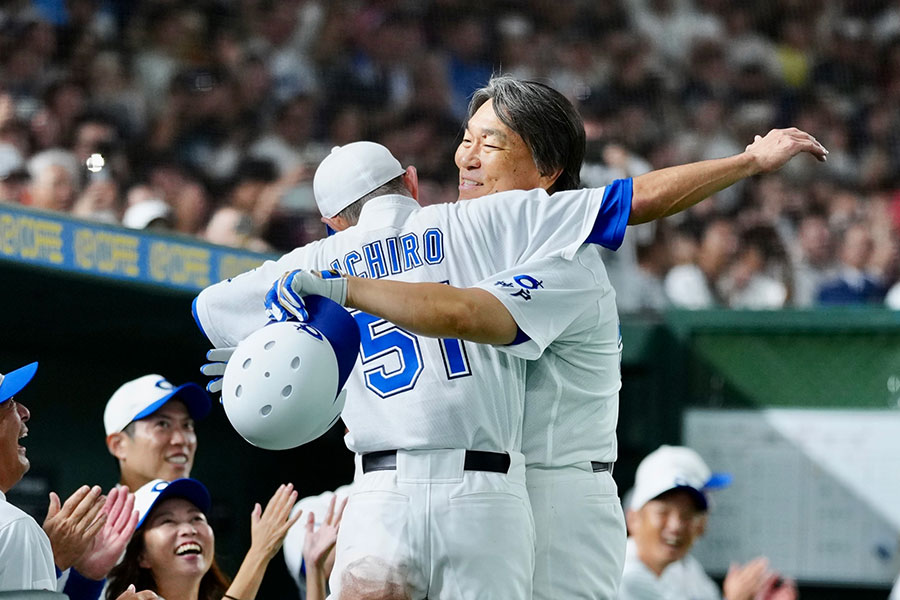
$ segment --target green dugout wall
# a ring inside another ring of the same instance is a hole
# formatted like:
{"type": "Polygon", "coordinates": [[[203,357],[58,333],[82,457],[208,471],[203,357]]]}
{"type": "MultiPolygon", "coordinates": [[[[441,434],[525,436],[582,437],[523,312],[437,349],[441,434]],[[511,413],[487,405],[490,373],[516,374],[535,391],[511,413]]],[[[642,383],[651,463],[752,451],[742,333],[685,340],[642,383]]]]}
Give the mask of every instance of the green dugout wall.
{"type": "MultiPolygon", "coordinates": [[[[37,359],[41,364],[36,380],[21,397],[33,413],[27,445],[33,470],[10,496],[41,516],[46,508],[46,493],[50,488],[68,496],[81,483],[115,484],[117,470],[104,445],[102,413],[106,400],[122,382],[155,371],[178,383],[189,381],[206,384],[199,372],[208,345],[191,320],[190,302],[201,286],[257,265],[266,257],[212,247],[188,238],[143,234],[0,205],[0,329],[0,369],[7,370],[37,359]]],[[[661,443],[681,443],[683,412],[689,408],[729,409],[796,408],[897,410],[900,399],[900,313],[874,309],[797,312],[673,312],[658,316],[622,316],[624,351],[619,433],[620,455],[615,474],[622,493],[631,486],[636,462],[661,443]]],[[[254,502],[266,500],[279,482],[292,480],[303,496],[335,488],[351,479],[353,467],[339,428],[312,444],[287,452],[268,452],[251,447],[235,434],[217,407],[198,427],[199,446],[193,475],[207,483],[214,497],[213,519],[223,566],[233,574],[249,543],[249,514],[254,502]]],[[[867,593],[809,583],[804,598],[884,597],[883,590],[874,585],[867,593]]],[[[274,561],[260,598],[290,597],[280,591],[291,586],[279,557],[274,561]]]]}

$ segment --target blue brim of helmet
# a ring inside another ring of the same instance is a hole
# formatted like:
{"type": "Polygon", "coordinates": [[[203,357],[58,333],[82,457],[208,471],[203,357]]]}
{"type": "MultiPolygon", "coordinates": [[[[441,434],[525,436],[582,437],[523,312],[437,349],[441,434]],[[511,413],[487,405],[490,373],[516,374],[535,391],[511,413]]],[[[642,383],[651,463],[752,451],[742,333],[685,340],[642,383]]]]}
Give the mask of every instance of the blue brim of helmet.
{"type": "Polygon", "coordinates": [[[0,386],[0,403],[5,402],[17,394],[28,385],[34,376],[38,367],[38,362],[34,362],[13,371],[5,375],[0,386]]]}
{"type": "Polygon", "coordinates": [[[360,342],[360,331],[355,319],[346,309],[337,303],[323,296],[311,295],[303,298],[309,317],[307,324],[313,327],[323,335],[331,345],[337,359],[339,375],[337,393],[343,388],[358,358],[360,342]]]}

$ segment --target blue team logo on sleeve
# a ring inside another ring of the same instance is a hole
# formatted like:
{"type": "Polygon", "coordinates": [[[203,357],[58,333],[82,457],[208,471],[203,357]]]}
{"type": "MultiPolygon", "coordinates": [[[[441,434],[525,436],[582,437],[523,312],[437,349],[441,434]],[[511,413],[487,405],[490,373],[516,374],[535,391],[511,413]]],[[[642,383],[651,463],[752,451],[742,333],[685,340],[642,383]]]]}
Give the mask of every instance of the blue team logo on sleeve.
{"type": "Polygon", "coordinates": [[[526,301],[531,300],[532,292],[543,287],[543,282],[527,274],[513,276],[513,282],[501,280],[497,281],[494,285],[508,290],[511,289],[510,296],[519,297],[526,301]]]}

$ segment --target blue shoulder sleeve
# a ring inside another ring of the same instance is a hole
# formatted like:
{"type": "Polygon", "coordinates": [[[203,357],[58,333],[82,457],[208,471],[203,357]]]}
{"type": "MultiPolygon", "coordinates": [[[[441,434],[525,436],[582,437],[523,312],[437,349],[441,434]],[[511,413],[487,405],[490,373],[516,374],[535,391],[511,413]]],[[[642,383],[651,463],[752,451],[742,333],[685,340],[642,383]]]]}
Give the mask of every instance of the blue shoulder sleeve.
{"type": "Polygon", "coordinates": [[[605,188],[603,200],[593,227],[585,242],[599,245],[614,251],[618,249],[623,241],[631,210],[633,193],[633,183],[632,178],[615,180],[605,188]]]}
{"type": "Polygon", "coordinates": [[[97,581],[85,577],[72,568],[69,572],[69,576],[63,591],[71,600],[99,600],[105,584],[105,579],[97,581]]]}
{"type": "Polygon", "coordinates": [[[522,330],[521,328],[517,327],[517,332],[515,337],[513,341],[506,345],[508,346],[512,346],[521,344],[531,340],[531,337],[522,330]]]}

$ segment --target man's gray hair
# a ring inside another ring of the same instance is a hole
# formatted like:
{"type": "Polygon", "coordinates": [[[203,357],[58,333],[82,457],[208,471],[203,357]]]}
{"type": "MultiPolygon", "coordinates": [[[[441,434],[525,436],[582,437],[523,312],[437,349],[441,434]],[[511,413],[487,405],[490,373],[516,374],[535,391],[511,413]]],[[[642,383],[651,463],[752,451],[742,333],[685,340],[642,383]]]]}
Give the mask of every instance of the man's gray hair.
{"type": "Polygon", "coordinates": [[[404,179],[404,175],[400,175],[375,189],[349,205],[335,216],[341,217],[354,226],[358,221],[364,204],[374,198],[386,195],[399,195],[410,196],[410,193],[405,184],[404,179]]]}
{"type": "Polygon", "coordinates": [[[493,100],[493,109],[500,121],[521,137],[530,151],[540,175],[548,175],[562,168],[561,174],[550,188],[550,192],[580,188],[580,172],[585,153],[585,132],[582,118],[569,100],[559,92],[544,84],[534,81],[517,79],[509,76],[493,76],[486,87],[478,89],[474,94],[469,104],[467,122],[488,99],[493,100]]]}
{"type": "Polygon", "coordinates": [[[73,183],[77,185],[80,180],[80,165],[75,155],[71,152],[62,148],[52,148],[40,152],[31,157],[27,164],[28,174],[32,181],[36,181],[45,170],[52,166],[59,166],[65,169],[70,173],[73,183]]]}

